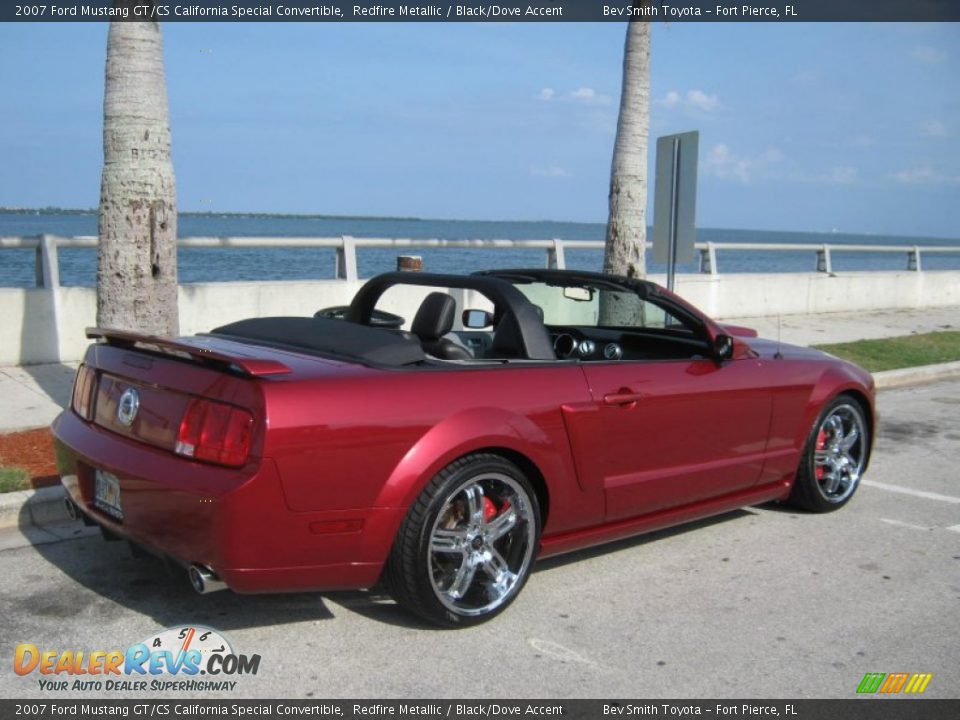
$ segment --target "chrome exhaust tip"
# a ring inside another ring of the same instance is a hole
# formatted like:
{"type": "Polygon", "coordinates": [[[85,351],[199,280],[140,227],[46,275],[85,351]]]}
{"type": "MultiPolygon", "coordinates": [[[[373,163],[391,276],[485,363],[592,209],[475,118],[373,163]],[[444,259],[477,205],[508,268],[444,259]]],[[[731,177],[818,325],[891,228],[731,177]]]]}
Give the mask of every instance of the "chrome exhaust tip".
{"type": "Polygon", "coordinates": [[[86,526],[90,527],[95,526],[98,524],[93,520],[84,512],[80,508],[71,498],[65,498],[64,501],[67,513],[72,520],[81,521],[86,526]]]}
{"type": "Polygon", "coordinates": [[[192,564],[188,569],[188,575],[191,585],[198,594],[207,594],[228,589],[226,583],[221,580],[212,569],[198,564],[192,564]]]}

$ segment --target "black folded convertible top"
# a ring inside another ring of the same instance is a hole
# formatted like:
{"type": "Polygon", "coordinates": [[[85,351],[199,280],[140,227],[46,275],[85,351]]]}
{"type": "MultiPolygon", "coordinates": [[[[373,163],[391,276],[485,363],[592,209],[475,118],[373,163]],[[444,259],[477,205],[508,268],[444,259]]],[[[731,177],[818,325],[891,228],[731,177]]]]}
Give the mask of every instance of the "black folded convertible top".
{"type": "Polygon", "coordinates": [[[426,357],[419,343],[392,330],[362,325],[339,319],[308,317],[266,317],[243,320],[213,329],[212,334],[243,340],[288,347],[324,355],[356,360],[365,364],[392,366],[402,366],[424,361],[426,357]]]}

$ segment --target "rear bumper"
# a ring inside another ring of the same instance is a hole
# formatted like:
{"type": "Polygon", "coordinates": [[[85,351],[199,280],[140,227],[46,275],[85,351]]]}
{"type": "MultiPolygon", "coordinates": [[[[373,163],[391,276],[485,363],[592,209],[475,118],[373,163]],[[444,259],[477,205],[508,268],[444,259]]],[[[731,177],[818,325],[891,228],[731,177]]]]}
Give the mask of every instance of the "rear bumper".
{"type": "MultiPolygon", "coordinates": [[[[86,422],[67,409],[52,424],[59,472],[64,486],[79,511],[111,533],[136,543],[185,566],[196,563],[212,568],[231,589],[243,593],[352,589],[371,587],[379,577],[404,511],[400,508],[365,508],[350,510],[295,512],[287,507],[275,462],[267,457],[242,469],[223,468],[192,461],[127,439],[86,422]],[[123,519],[114,518],[94,505],[94,476],[98,468],[118,477],[123,519]]],[[[317,483],[323,483],[322,473],[318,471],[317,483]]]]}

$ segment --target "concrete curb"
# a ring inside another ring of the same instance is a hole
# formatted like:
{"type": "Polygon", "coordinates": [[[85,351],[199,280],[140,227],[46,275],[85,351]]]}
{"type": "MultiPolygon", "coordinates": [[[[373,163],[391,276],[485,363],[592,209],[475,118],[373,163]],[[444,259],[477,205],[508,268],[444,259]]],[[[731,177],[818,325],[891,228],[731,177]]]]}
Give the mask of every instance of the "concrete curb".
{"type": "Polygon", "coordinates": [[[64,500],[67,494],[62,486],[55,486],[35,490],[7,493],[0,495],[0,529],[34,527],[42,527],[72,521],[66,510],[64,500]]]}
{"type": "Polygon", "coordinates": [[[877,389],[888,389],[936,381],[960,376],[960,361],[878,372],[873,374],[877,389]]]}

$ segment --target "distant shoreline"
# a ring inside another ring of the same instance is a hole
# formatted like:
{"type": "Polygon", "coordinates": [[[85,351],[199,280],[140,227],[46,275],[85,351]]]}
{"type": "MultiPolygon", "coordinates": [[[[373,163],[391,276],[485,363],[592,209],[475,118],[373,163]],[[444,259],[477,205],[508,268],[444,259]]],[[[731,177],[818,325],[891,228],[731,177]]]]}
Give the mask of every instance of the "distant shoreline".
{"type": "MultiPolygon", "coordinates": [[[[324,214],[221,211],[178,211],[181,217],[208,218],[312,220],[355,222],[442,223],[464,223],[498,225],[562,225],[594,228],[605,227],[605,222],[550,220],[477,220],[470,219],[428,218],[409,216],[330,215],[324,214]]],[[[697,230],[734,232],[769,233],[802,236],[822,236],[827,239],[837,234],[847,237],[878,238],[915,240],[958,241],[960,237],[948,236],[894,234],[877,232],[862,232],[819,230],[787,230],[768,228],[732,228],[706,227],[697,225],[697,230]]],[[[97,216],[98,208],[63,208],[50,206],[39,208],[7,207],[0,206],[0,214],[28,216],[97,216]]],[[[648,240],[652,240],[652,226],[648,226],[648,240]]]]}
{"type": "MultiPolygon", "coordinates": [[[[399,221],[424,221],[420,217],[364,216],[334,215],[288,213],[213,211],[178,211],[179,215],[202,217],[276,218],[298,219],[303,218],[337,220],[376,220],[399,221]]],[[[51,207],[36,208],[0,207],[0,213],[27,215],[95,215],[99,212],[97,208],[84,209],[51,207]]]]}
{"type": "MultiPolygon", "coordinates": [[[[431,222],[507,223],[522,224],[540,224],[547,223],[590,226],[605,225],[605,222],[550,220],[486,220],[451,218],[426,218],[415,216],[379,216],[306,213],[261,212],[251,211],[194,211],[180,210],[177,215],[195,217],[212,217],[290,219],[309,219],[343,221],[431,222]]],[[[95,215],[99,212],[97,208],[80,209],[76,208],[45,207],[41,208],[0,207],[0,213],[24,215],[95,215]]]]}

